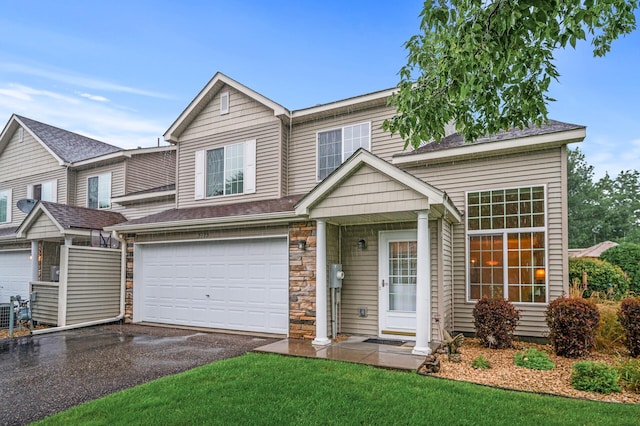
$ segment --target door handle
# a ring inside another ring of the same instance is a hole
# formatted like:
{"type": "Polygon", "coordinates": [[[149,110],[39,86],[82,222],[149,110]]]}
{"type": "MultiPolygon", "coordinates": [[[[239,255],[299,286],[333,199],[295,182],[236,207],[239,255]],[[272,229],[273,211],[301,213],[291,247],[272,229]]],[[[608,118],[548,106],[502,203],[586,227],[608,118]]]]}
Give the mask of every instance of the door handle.
{"type": "Polygon", "coordinates": [[[383,278],[381,282],[382,288],[386,287],[385,286],[385,281],[383,278]]]}

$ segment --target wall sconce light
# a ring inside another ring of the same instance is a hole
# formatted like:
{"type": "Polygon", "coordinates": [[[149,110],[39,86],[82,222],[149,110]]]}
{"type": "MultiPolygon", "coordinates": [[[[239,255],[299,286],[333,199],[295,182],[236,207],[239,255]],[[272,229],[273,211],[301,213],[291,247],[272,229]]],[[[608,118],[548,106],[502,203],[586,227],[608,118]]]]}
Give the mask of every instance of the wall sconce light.
{"type": "Polygon", "coordinates": [[[297,248],[300,250],[305,250],[306,246],[306,240],[298,240],[297,243],[297,248]]]}
{"type": "Polygon", "coordinates": [[[366,241],[367,240],[361,239],[360,239],[357,244],[357,247],[360,249],[366,249],[367,246],[366,241]]]}

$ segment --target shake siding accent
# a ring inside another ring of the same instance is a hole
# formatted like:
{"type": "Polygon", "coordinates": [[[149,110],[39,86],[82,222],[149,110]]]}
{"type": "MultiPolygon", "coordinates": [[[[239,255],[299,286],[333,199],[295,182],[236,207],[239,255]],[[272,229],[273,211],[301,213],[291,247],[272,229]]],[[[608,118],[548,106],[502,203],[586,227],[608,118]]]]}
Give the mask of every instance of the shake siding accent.
{"type": "Polygon", "coordinates": [[[66,252],[67,265],[67,306],[66,321],[67,325],[77,324],[89,321],[115,317],[120,313],[121,257],[121,250],[102,249],[79,247],[65,247],[61,248],[66,252]]]}
{"type": "Polygon", "coordinates": [[[243,128],[269,124],[276,119],[273,114],[273,110],[260,103],[229,86],[224,85],[220,90],[189,125],[180,136],[180,143],[197,139],[205,138],[216,134],[236,131],[243,128]],[[220,93],[229,92],[229,113],[220,115],[220,93]]]}
{"type": "Polygon", "coordinates": [[[388,213],[400,211],[414,211],[428,208],[428,200],[413,190],[378,172],[368,166],[363,166],[345,181],[326,198],[313,208],[311,218],[357,215],[362,214],[388,213]]]}
{"type": "Polygon", "coordinates": [[[130,204],[125,207],[114,202],[111,207],[111,210],[115,212],[119,212],[129,220],[131,220],[157,213],[174,208],[175,206],[175,201],[170,200],[168,201],[158,201],[146,202],[138,204],[130,204]]]}
{"type": "Polygon", "coordinates": [[[281,225],[270,227],[251,227],[228,229],[224,229],[197,231],[154,234],[137,234],[136,239],[136,243],[147,242],[190,241],[199,240],[208,240],[225,239],[288,235],[288,225],[281,225]]]}
{"type": "Polygon", "coordinates": [[[127,194],[133,192],[141,191],[175,183],[175,176],[176,158],[175,151],[167,151],[153,153],[134,155],[126,161],[126,174],[125,191],[127,194]]]}
{"type": "Polygon", "coordinates": [[[263,125],[241,128],[237,130],[213,135],[197,139],[181,141],[178,167],[179,177],[177,184],[178,207],[183,208],[207,205],[226,204],[256,200],[260,200],[278,198],[280,191],[280,174],[281,154],[279,136],[280,138],[280,121],[272,116],[271,122],[263,125]],[[212,197],[200,200],[195,200],[195,151],[205,150],[222,147],[232,144],[244,142],[249,140],[256,140],[256,193],[212,197]]]}
{"type": "Polygon", "coordinates": [[[24,177],[25,173],[32,173],[43,174],[56,171],[61,168],[58,162],[29,132],[25,130],[23,142],[18,142],[18,132],[16,131],[4,150],[0,154],[0,170],[2,170],[2,179],[8,181],[20,179],[24,177]]]}
{"type": "Polygon", "coordinates": [[[79,171],[77,172],[76,195],[76,206],[87,207],[88,200],[87,195],[88,177],[96,176],[107,173],[111,173],[111,197],[125,196],[125,161],[113,164],[101,166],[79,171]]]}
{"type": "Polygon", "coordinates": [[[381,128],[382,122],[386,119],[392,117],[395,109],[384,106],[360,111],[345,115],[312,121],[293,126],[290,144],[289,161],[289,194],[306,193],[317,185],[316,167],[317,145],[316,136],[317,132],[347,125],[371,122],[371,152],[385,160],[390,161],[393,154],[402,152],[404,143],[398,135],[391,136],[388,132],[384,132],[381,128]]]}
{"type": "MultiPolygon", "coordinates": [[[[550,149],[490,158],[404,168],[409,172],[447,193],[456,207],[462,211],[466,210],[465,201],[465,191],[485,190],[547,184],[547,214],[548,280],[548,301],[558,298],[568,286],[567,278],[564,273],[563,228],[566,218],[563,206],[561,148],[550,149]]],[[[455,292],[454,296],[455,330],[473,332],[473,302],[466,302],[466,285],[465,236],[464,223],[453,227],[453,245],[458,248],[453,254],[455,292]]],[[[516,334],[543,336],[547,331],[543,313],[547,306],[541,305],[516,304],[521,311],[521,319],[516,334]]]]}
{"type": "Polygon", "coordinates": [[[42,323],[57,326],[58,312],[59,283],[55,282],[49,283],[38,282],[36,283],[32,283],[30,292],[36,292],[37,296],[36,300],[32,304],[33,319],[39,323],[42,323]]]}

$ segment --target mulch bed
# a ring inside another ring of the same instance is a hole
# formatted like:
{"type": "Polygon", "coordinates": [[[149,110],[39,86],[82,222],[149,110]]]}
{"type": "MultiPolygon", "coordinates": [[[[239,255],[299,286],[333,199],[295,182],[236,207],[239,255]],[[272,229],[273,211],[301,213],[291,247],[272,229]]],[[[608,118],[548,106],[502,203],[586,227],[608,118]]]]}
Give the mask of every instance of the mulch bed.
{"type": "Polygon", "coordinates": [[[492,349],[481,347],[477,339],[467,338],[460,350],[462,355],[462,362],[456,363],[448,361],[446,354],[438,355],[441,365],[440,372],[430,374],[431,376],[476,383],[500,388],[558,395],[577,398],[611,402],[640,404],[640,394],[624,391],[618,393],[604,394],[576,390],[571,386],[570,379],[573,364],[578,361],[601,361],[613,366],[621,359],[629,359],[627,351],[621,347],[619,354],[609,353],[592,352],[587,358],[572,359],[556,356],[550,345],[542,345],[525,342],[515,342],[513,348],[507,349],[492,349]],[[556,366],[553,370],[545,371],[533,370],[517,366],[514,362],[515,353],[533,347],[547,353],[556,366]],[[476,369],[471,366],[471,362],[481,353],[490,362],[492,367],[486,370],[476,369]]]}

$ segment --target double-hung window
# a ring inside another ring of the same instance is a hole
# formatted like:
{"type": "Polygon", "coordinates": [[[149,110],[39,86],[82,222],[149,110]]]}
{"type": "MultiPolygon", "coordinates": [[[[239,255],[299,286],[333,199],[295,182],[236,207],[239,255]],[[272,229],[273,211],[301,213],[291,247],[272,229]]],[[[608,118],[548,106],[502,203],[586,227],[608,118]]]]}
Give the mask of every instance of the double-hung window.
{"type": "Polygon", "coordinates": [[[195,179],[195,199],[200,199],[220,196],[255,193],[255,186],[256,174],[255,170],[256,140],[244,142],[196,152],[195,179]]]}
{"type": "Polygon", "coordinates": [[[12,193],[10,189],[8,190],[0,190],[0,223],[7,223],[11,222],[12,193]]]}
{"type": "Polygon", "coordinates": [[[44,201],[57,202],[57,180],[49,181],[31,185],[30,184],[27,190],[27,198],[44,201]]]}
{"type": "Polygon", "coordinates": [[[323,180],[337,168],[356,151],[360,148],[370,150],[370,141],[371,137],[370,132],[371,126],[369,122],[319,132],[317,134],[317,181],[323,180]]]}
{"type": "Polygon", "coordinates": [[[484,296],[503,298],[512,302],[543,303],[547,301],[547,252],[545,186],[471,192],[467,192],[467,238],[468,300],[477,300],[484,296]]]}
{"type": "Polygon", "coordinates": [[[106,173],[100,175],[89,177],[87,187],[88,199],[87,206],[90,208],[105,209],[110,207],[111,189],[111,173],[106,173]]]}

